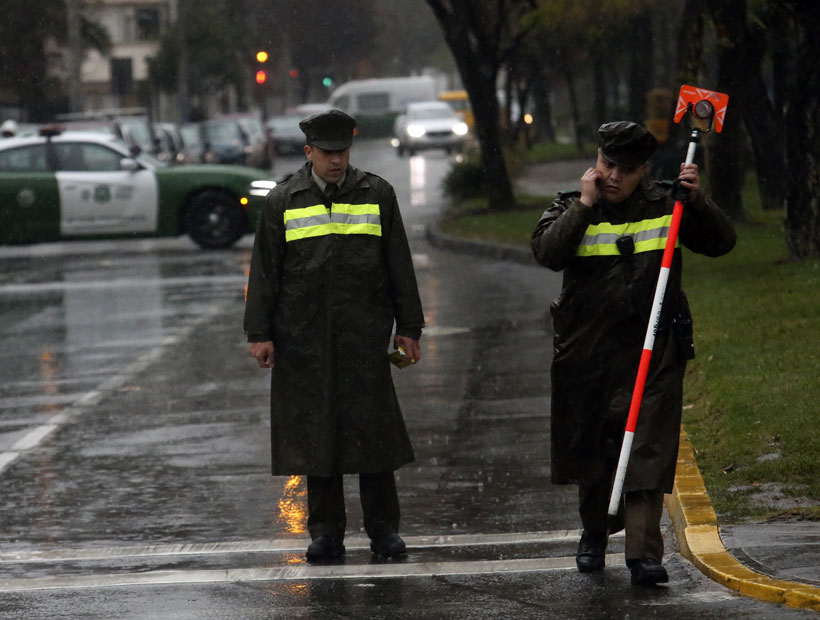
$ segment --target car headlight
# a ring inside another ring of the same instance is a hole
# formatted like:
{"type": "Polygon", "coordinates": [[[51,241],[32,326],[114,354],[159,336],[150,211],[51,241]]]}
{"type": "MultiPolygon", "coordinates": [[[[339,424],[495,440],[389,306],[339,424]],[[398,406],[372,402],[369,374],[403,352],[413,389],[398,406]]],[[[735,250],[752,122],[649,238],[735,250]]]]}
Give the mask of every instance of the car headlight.
{"type": "Polygon", "coordinates": [[[468,131],[468,127],[465,123],[461,123],[461,122],[454,125],[452,129],[453,133],[454,133],[460,136],[466,135],[468,131]]]}
{"type": "Polygon", "coordinates": [[[425,130],[423,126],[419,125],[412,124],[407,127],[407,133],[410,137],[417,138],[421,137],[425,134],[425,130]]]}
{"type": "Polygon", "coordinates": [[[249,192],[250,195],[255,196],[265,196],[278,184],[274,181],[270,180],[256,180],[251,182],[249,192]]]}

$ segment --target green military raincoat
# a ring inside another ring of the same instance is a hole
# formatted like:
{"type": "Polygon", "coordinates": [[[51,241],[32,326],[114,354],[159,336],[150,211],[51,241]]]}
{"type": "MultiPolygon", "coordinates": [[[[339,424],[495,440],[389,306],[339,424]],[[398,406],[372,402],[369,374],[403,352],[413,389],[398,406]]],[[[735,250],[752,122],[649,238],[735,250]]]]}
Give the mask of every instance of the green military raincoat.
{"type": "MultiPolygon", "coordinates": [[[[580,192],[560,194],[538,223],[532,237],[532,248],[538,262],[556,271],[564,270],[561,296],[550,305],[554,331],[554,357],[551,372],[552,391],[551,440],[552,480],[556,483],[595,484],[613,473],[619,454],[674,203],[670,195],[671,184],[643,182],[627,200],[614,204],[599,200],[591,209],[579,203],[580,192]]],[[[675,251],[624,486],[624,491],[651,490],[671,491],[676,463],[682,404],[682,386],[686,360],[695,354],[691,344],[691,317],[681,286],[681,250],[675,251]]],[[[698,253],[716,257],[730,251],[735,244],[735,233],[725,214],[701,196],[685,208],[679,233],[679,243],[698,253]]]]}
{"type": "Polygon", "coordinates": [[[410,251],[393,187],[378,176],[349,167],[344,183],[331,204],[312,179],[310,162],[288,180],[271,191],[259,218],[251,263],[244,327],[249,342],[274,341],[275,366],[272,371],[271,410],[272,471],[274,475],[291,474],[328,475],[350,473],[392,471],[415,459],[395,393],[387,354],[394,322],[399,335],[419,339],[424,320],[410,251]]]}

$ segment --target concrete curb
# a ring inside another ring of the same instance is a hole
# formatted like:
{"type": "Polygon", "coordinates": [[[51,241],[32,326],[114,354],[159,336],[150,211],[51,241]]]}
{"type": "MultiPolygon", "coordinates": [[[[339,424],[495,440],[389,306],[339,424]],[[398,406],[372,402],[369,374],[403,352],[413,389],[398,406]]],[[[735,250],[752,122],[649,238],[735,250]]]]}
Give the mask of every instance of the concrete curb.
{"type": "MultiPolygon", "coordinates": [[[[795,608],[808,609],[820,612],[820,588],[807,584],[777,579],[751,569],[742,564],[727,551],[721,539],[716,516],[695,458],[695,453],[687,433],[682,428],[673,493],[665,496],[665,503],[673,523],[681,554],[711,579],[746,596],[795,608]]],[[[537,264],[529,248],[458,239],[442,233],[434,222],[426,228],[427,239],[433,246],[498,260],[505,260],[533,266],[537,264]]]]}
{"type": "Polygon", "coordinates": [[[672,494],[666,496],[665,503],[673,523],[681,554],[711,579],[745,595],[765,601],[782,604],[792,607],[820,611],[820,588],[803,583],[780,580],[755,571],[743,565],[726,550],[720,537],[717,519],[696,461],[693,447],[686,431],[682,429],[681,434],[674,488],[672,494]]]}
{"type": "Polygon", "coordinates": [[[426,226],[426,238],[432,246],[492,259],[509,261],[532,266],[536,266],[537,264],[531,250],[523,247],[503,244],[483,242],[456,238],[442,233],[435,222],[426,226]]]}

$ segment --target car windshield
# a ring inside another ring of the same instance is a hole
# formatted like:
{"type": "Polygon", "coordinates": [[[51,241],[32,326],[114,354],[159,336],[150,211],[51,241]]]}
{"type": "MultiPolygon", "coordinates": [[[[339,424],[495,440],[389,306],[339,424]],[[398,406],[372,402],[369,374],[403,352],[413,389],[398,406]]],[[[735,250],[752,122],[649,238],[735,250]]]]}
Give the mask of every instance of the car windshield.
{"type": "Polygon", "coordinates": [[[218,142],[242,141],[242,135],[238,124],[232,121],[208,121],[203,124],[204,131],[208,140],[218,142]]]}
{"type": "Polygon", "coordinates": [[[134,143],[139,145],[144,149],[149,149],[153,148],[152,140],[149,128],[146,121],[138,118],[121,118],[118,121],[123,129],[123,133],[134,143]]]}
{"type": "Polygon", "coordinates": [[[427,119],[445,119],[454,117],[454,112],[448,107],[444,108],[430,108],[412,109],[408,111],[408,116],[414,120],[427,119]]]}
{"type": "Polygon", "coordinates": [[[198,126],[192,125],[185,125],[180,128],[180,132],[183,141],[186,146],[197,145],[201,145],[202,141],[198,126]]]}
{"type": "Polygon", "coordinates": [[[298,116],[283,116],[271,118],[268,122],[268,126],[271,127],[275,134],[279,133],[288,134],[294,134],[301,133],[299,126],[299,122],[303,119],[298,116]]]}

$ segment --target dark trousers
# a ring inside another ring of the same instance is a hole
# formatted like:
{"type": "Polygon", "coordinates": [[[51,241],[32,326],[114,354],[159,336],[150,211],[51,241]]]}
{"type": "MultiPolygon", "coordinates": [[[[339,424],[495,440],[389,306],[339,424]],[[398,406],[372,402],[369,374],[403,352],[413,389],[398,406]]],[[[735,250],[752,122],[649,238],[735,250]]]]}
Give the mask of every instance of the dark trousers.
{"type": "Polygon", "coordinates": [[[639,491],[625,493],[617,517],[608,518],[608,508],[611,489],[608,481],[600,484],[579,486],[579,511],[584,530],[589,537],[602,538],[621,529],[625,529],[625,557],[627,561],[650,558],[661,562],[664,548],[660,525],[663,507],[663,492],[659,490],[639,491]]]}
{"type": "MultiPolygon", "coordinates": [[[[399,504],[393,471],[374,473],[359,473],[360,496],[363,513],[365,530],[371,539],[398,532],[400,516],[399,504]]],[[[346,516],[342,475],[328,476],[307,476],[308,506],[308,530],[312,539],[325,535],[344,539],[346,524],[346,516]]]]}

